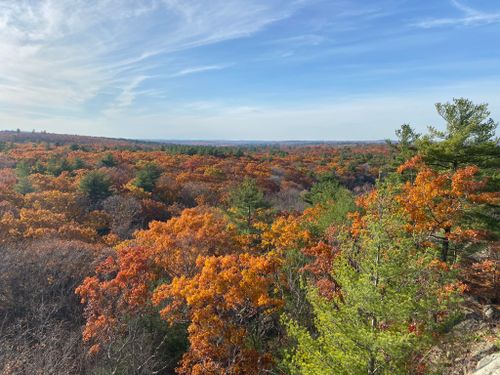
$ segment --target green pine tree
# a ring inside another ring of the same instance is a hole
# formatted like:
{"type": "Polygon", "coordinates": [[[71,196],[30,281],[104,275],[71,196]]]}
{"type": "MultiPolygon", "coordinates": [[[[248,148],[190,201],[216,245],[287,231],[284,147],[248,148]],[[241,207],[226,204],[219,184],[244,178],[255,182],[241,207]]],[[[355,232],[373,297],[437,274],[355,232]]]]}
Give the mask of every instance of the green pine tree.
{"type": "Polygon", "coordinates": [[[97,203],[112,195],[111,186],[111,181],[109,177],[104,173],[100,171],[90,171],[80,180],[79,188],[90,201],[92,203],[97,203]]]}
{"type": "Polygon", "coordinates": [[[498,168],[500,164],[500,153],[499,140],[494,136],[498,124],[491,118],[487,104],[475,104],[466,98],[459,98],[450,103],[436,103],[436,110],[446,123],[445,131],[439,131],[434,128],[429,128],[430,134],[421,137],[417,144],[418,150],[428,165],[441,169],[455,170],[466,165],[474,164],[482,169],[498,168]]]}
{"type": "Polygon", "coordinates": [[[111,153],[107,153],[101,158],[100,162],[99,162],[101,166],[108,167],[113,167],[117,165],[117,162],[113,155],[111,153]]]}
{"type": "Polygon", "coordinates": [[[14,190],[19,193],[24,195],[30,193],[34,191],[33,187],[29,179],[30,171],[30,167],[26,162],[21,162],[16,165],[16,171],[17,182],[14,187],[14,190]]]}
{"type": "Polygon", "coordinates": [[[134,185],[142,189],[147,192],[152,192],[156,185],[156,180],[160,177],[161,173],[160,169],[158,167],[155,163],[147,163],[141,168],[137,171],[136,176],[134,181],[134,185]]]}
{"type": "Polygon", "coordinates": [[[256,182],[254,179],[246,178],[240,185],[231,192],[230,200],[236,220],[242,222],[244,230],[251,231],[253,227],[254,216],[257,210],[267,207],[262,190],[258,187],[256,182]]]}
{"type": "Polygon", "coordinates": [[[423,250],[416,248],[414,241],[404,230],[404,218],[398,213],[391,194],[379,192],[378,198],[367,217],[367,227],[356,240],[345,238],[345,246],[333,266],[332,275],[342,290],[332,301],[321,297],[314,288],[308,286],[308,298],[313,308],[315,319],[313,331],[307,329],[295,321],[285,318],[289,336],[298,344],[284,361],[291,373],[307,375],[330,374],[348,375],[365,374],[405,374],[409,372],[408,365],[410,358],[416,354],[428,343],[433,326],[431,317],[440,309],[452,311],[450,307],[438,303],[437,292],[448,279],[442,275],[432,275],[428,266],[433,258],[423,250]]]}

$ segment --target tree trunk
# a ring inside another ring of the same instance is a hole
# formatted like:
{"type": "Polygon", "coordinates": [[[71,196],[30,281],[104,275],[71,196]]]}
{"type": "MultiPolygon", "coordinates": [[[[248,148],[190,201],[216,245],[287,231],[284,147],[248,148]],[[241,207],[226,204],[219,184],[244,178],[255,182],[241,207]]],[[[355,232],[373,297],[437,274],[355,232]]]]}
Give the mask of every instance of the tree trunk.
{"type": "Polygon", "coordinates": [[[440,260],[444,262],[446,262],[448,257],[449,247],[449,235],[451,231],[451,229],[449,228],[445,228],[445,234],[441,250],[440,260]]]}

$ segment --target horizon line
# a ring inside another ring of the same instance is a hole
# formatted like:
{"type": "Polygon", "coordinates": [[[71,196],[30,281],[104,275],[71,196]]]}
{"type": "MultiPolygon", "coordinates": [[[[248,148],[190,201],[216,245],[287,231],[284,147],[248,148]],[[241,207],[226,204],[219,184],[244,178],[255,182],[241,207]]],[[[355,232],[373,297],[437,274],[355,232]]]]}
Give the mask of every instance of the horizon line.
{"type": "Polygon", "coordinates": [[[383,143],[387,141],[394,141],[394,139],[366,139],[362,140],[346,139],[286,139],[282,140],[276,139],[227,139],[219,138],[215,139],[193,138],[139,138],[117,137],[94,135],[47,132],[42,130],[40,131],[33,131],[5,129],[0,129],[0,133],[23,134],[27,135],[31,134],[44,135],[67,136],[98,138],[113,140],[120,140],[142,142],[148,143],[149,142],[163,143],[174,142],[179,142],[183,143],[188,142],[211,142],[246,143],[290,143],[383,143]]]}

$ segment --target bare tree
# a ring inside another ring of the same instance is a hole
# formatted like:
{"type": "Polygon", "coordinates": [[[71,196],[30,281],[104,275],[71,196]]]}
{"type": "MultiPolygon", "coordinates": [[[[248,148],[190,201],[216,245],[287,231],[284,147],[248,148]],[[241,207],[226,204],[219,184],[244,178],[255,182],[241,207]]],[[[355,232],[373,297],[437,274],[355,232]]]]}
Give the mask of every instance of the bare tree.
{"type": "Polygon", "coordinates": [[[103,210],[111,216],[111,231],[120,237],[120,239],[126,239],[130,238],[134,231],[140,227],[140,217],[142,210],[140,202],[132,197],[113,195],[105,200],[103,203],[103,210]]]}
{"type": "Polygon", "coordinates": [[[87,366],[84,346],[81,337],[81,327],[83,323],[82,308],[74,291],[84,278],[91,273],[99,253],[104,254],[105,250],[78,241],[44,240],[36,242],[20,244],[0,249],[0,374],[82,374],[86,372],[87,366]]]}

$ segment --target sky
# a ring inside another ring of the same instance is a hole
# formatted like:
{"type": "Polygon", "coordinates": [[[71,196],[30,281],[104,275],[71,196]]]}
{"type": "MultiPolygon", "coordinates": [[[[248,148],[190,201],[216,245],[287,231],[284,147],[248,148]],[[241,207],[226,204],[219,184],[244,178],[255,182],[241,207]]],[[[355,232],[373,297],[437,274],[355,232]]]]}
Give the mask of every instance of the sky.
{"type": "Polygon", "coordinates": [[[500,121],[500,0],[70,0],[0,0],[0,129],[44,130],[49,132],[145,139],[266,140],[377,140],[394,137],[394,132],[402,123],[410,123],[420,132],[430,125],[442,128],[443,122],[435,112],[434,104],[462,97],[489,103],[493,118],[500,121]]]}

